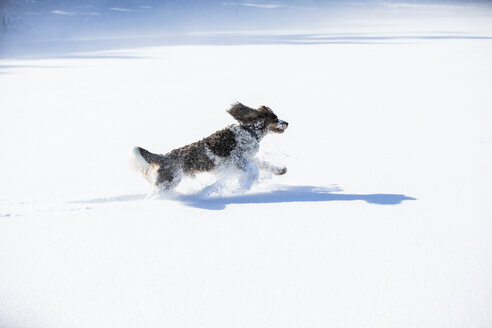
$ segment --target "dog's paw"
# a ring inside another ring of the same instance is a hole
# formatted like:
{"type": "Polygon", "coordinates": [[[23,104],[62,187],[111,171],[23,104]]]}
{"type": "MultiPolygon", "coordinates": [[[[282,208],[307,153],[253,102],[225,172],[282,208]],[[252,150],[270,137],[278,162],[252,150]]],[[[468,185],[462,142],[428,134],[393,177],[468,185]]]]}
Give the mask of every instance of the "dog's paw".
{"type": "Polygon", "coordinates": [[[276,171],[276,175],[283,175],[287,172],[287,168],[285,167],[281,168],[278,168],[276,171]]]}

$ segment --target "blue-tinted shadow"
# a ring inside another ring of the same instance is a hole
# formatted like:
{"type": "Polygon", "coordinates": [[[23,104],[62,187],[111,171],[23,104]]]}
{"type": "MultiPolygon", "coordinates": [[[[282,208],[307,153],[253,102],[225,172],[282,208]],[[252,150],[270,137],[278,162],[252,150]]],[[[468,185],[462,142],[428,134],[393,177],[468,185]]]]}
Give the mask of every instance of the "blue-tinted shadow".
{"type": "MultiPolygon", "coordinates": [[[[43,41],[39,40],[7,43],[0,43],[0,58],[59,58],[82,59],[145,59],[150,57],[124,53],[116,53],[110,54],[101,52],[120,49],[168,46],[199,45],[218,46],[255,45],[311,45],[334,44],[373,45],[392,45],[404,43],[416,43],[431,40],[473,40],[492,41],[492,35],[473,35],[461,33],[437,32],[420,35],[415,34],[401,35],[389,35],[346,33],[303,34],[299,33],[277,35],[266,32],[258,34],[246,35],[238,33],[223,34],[211,33],[191,34],[177,32],[157,36],[123,37],[100,39],[43,41]]],[[[0,67],[0,71],[8,67],[0,67]]]]}
{"type": "Polygon", "coordinates": [[[145,199],[147,195],[145,194],[129,194],[127,195],[123,195],[111,197],[93,198],[95,199],[80,200],[70,201],[67,203],[82,204],[101,204],[119,202],[123,202],[138,201],[143,200],[145,199]]]}
{"type": "Polygon", "coordinates": [[[224,197],[205,197],[198,195],[180,195],[177,200],[187,205],[192,207],[210,210],[221,210],[225,209],[227,205],[236,204],[264,204],[283,203],[306,202],[323,202],[346,201],[364,201],[371,204],[382,205],[395,205],[400,204],[406,200],[416,200],[415,198],[400,194],[347,194],[335,192],[331,189],[323,188],[312,186],[291,186],[281,190],[224,197]]]}

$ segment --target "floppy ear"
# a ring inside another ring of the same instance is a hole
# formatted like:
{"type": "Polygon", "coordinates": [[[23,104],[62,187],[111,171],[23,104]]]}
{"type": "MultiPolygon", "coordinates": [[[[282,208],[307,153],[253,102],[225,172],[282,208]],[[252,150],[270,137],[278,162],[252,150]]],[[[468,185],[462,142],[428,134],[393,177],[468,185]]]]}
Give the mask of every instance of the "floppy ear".
{"type": "Polygon", "coordinates": [[[241,123],[247,123],[255,121],[260,115],[260,112],[254,109],[248,107],[238,102],[233,105],[228,111],[229,114],[235,119],[241,123]]]}
{"type": "Polygon", "coordinates": [[[265,106],[262,106],[257,110],[261,113],[265,113],[265,114],[269,113],[273,113],[273,112],[270,108],[265,106]]]}

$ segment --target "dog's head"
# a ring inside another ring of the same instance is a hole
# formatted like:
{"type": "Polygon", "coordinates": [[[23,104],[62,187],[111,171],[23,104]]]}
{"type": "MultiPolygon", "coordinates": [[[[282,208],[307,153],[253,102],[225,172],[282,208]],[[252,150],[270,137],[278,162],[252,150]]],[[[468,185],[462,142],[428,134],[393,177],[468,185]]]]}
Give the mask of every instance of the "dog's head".
{"type": "Polygon", "coordinates": [[[240,103],[235,103],[227,112],[242,125],[248,125],[265,132],[283,133],[288,126],[287,122],[278,119],[278,118],[269,107],[263,106],[257,109],[253,109],[246,106],[240,103]]]}

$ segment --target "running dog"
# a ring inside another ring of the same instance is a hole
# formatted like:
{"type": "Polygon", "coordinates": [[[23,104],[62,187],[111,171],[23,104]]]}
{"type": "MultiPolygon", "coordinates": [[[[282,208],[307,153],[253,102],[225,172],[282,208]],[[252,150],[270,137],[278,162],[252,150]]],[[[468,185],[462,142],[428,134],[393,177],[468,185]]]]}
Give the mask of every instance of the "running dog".
{"type": "Polygon", "coordinates": [[[255,156],[259,149],[259,142],[269,133],[283,133],[288,126],[287,122],[278,119],[271,109],[265,106],[255,109],[246,106],[240,103],[236,103],[227,111],[239,124],[231,125],[199,141],[171,151],[164,155],[152,153],[140,147],[134,147],[132,155],[132,162],[135,168],[142,173],[145,178],[160,191],[168,191],[176,187],[184,175],[193,175],[197,173],[217,170],[221,168],[233,167],[239,169],[242,173],[241,183],[243,190],[249,190],[258,176],[258,168],[265,169],[276,175],[282,175],[287,172],[287,168],[274,166],[266,162],[258,160],[255,156]]]}

